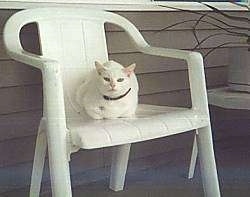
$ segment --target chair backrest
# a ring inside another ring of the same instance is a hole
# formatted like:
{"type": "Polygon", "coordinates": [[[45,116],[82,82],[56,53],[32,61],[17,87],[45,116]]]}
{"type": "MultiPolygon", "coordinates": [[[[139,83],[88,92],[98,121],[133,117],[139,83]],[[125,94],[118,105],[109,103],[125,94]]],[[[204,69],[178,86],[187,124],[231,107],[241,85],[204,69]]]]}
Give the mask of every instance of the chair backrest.
{"type": "Polygon", "coordinates": [[[82,13],[78,13],[72,10],[63,10],[59,12],[61,13],[53,12],[48,13],[47,17],[37,21],[39,32],[40,43],[42,55],[48,58],[58,61],[62,67],[61,68],[63,80],[64,96],[65,103],[66,117],[72,116],[69,114],[74,114],[74,108],[78,108],[75,102],[75,95],[76,89],[80,84],[84,78],[94,67],[94,61],[99,60],[97,61],[103,62],[107,61],[108,57],[105,35],[104,28],[104,20],[100,17],[91,17],[92,14],[87,17],[86,12],[83,16],[84,10],[82,13]]]}
{"type": "Polygon", "coordinates": [[[37,23],[40,41],[41,52],[43,57],[56,60],[60,63],[63,77],[65,102],[66,117],[75,112],[71,105],[76,105],[74,98],[76,89],[83,80],[86,75],[94,68],[94,61],[104,62],[108,60],[108,55],[105,34],[104,24],[106,22],[115,24],[121,27],[129,34],[136,46],[146,46],[147,44],[138,31],[129,21],[122,17],[113,13],[99,10],[95,10],[72,8],[40,8],[36,9],[33,9],[21,11],[14,16],[16,21],[19,21],[19,26],[34,22],[37,23]]]}

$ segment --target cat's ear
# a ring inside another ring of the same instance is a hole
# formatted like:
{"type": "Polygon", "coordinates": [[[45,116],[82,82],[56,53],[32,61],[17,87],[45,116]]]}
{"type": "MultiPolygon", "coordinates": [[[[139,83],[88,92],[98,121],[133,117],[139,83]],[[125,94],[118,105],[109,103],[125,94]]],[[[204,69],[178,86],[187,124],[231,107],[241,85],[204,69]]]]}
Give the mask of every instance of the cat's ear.
{"type": "Polygon", "coordinates": [[[104,66],[102,65],[104,64],[102,64],[97,61],[95,61],[95,66],[98,73],[100,75],[103,70],[105,70],[104,66]]]}
{"type": "Polygon", "coordinates": [[[131,74],[134,73],[134,72],[136,65],[135,63],[132,64],[124,68],[123,70],[127,75],[129,78],[131,74]]]}

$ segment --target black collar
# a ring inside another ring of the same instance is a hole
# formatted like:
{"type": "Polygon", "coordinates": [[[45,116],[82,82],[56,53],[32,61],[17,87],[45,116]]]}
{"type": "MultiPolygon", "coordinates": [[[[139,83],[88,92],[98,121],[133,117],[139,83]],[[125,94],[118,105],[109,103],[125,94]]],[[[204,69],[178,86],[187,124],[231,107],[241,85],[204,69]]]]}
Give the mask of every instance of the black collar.
{"type": "Polygon", "coordinates": [[[103,96],[104,99],[109,101],[112,100],[118,100],[126,96],[131,90],[131,88],[129,88],[129,90],[124,94],[117,97],[114,97],[114,98],[104,95],[103,96]]]}

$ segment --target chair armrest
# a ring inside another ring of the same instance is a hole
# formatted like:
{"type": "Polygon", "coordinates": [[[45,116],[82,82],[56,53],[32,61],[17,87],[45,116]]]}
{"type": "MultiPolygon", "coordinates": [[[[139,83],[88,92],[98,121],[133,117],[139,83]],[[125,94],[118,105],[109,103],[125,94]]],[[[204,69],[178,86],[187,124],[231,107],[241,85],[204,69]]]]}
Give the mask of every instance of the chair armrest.
{"type": "Polygon", "coordinates": [[[190,57],[190,55],[194,55],[194,54],[198,55],[200,53],[186,50],[172,49],[158,47],[154,47],[147,45],[149,46],[143,47],[139,47],[138,50],[146,54],[158,56],[173,58],[180,59],[188,60],[190,57]]]}
{"type": "MultiPolygon", "coordinates": [[[[7,54],[12,58],[15,60],[23,63],[37,68],[41,70],[45,64],[55,62],[54,60],[46,58],[42,56],[31,53],[24,50],[20,44],[20,41],[14,41],[14,38],[9,36],[8,37],[8,33],[5,33],[4,36],[4,42],[7,54]]],[[[18,38],[15,39],[19,39],[19,36],[18,38]]]]}
{"type": "Polygon", "coordinates": [[[50,64],[54,62],[55,65],[56,63],[56,61],[51,59],[28,52],[22,49],[12,49],[11,51],[7,49],[7,51],[6,49],[8,55],[15,60],[23,63],[37,68],[41,70],[42,70],[43,66],[47,64],[50,64]]]}
{"type": "Polygon", "coordinates": [[[22,47],[20,43],[19,33],[20,27],[10,24],[5,26],[4,33],[4,42],[6,49],[8,55],[15,60],[37,68],[41,70],[43,78],[44,100],[44,107],[46,111],[46,116],[57,117],[65,121],[64,101],[63,90],[62,78],[60,70],[60,66],[58,62],[54,60],[50,59],[25,51],[22,47]],[[52,100],[48,98],[53,98],[53,103],[52,100]]]}
{"type": "Polygon", "coordinates": [[[208,115],[208,106],[206,89],[205,78],[202,55],[200,53],[191,51],[174,49],[161,48],[157,47],[151,47],[145,40],[137,28],[125,18],[118,16],[113,16],[112,13],[109,13],[110,17],[108,18],[114,18],[110,22],[115,24],[119,26],[125,30],[128,34],[130,38],[136,49],[143,53],[153,55],[174,58],[186,60],[188,66],[188,70],[190,86],[192,103],[192,109],[203,111],[208,115]]]}
{"type": "Polygon", "coordinates": [[[3,34],[3,39],[7,54],[12,58],[17,61],[33,66],[39,69],[42,69],[43,65],[47,62],[51,62],[54,60],[50,60],[41,56],[28,52],[24,50],[21,44],[20,37],[20,32],[23,26],[28,23],[33,22],[32,17],[23,16],[19,16],[19,14],[16,14],[9,18],[4,27],[3,34]]]}
{"type": "Polygon", "coordinates": [[[172,58],[181,59],[185,60],[187,62],[188,68],[189,79],[191,95],[192,104],[192,108],[196,110],[204,111],[207,115],[208,113],[208,105],[206,88],[205,75],[204,73],[203,58],[201,54],[197,52],[189,51],[185,50],[171,49],[156,47],[152,47],[148,45],[149,46],[143,47],[138,47],[139,51],[146,54],[159,56],[172,58]]]}
{"type": "Polygon", "coordinates": [[[17,61],[24,63],[28,65],[33,66],[41,70],[43,79],[43,85],[44,103],[44,107],[46,111],[46,116],[59,117],[61,118],[59,119],[65,119],[64,104],[63,88],[61,72],[60,71],[60,66],[58,62],[54,60],[48,59],[38,55],[27,52],[19,48],[11,48],[11,50],[6,52],[11,56],[11,57],[17,61]],[[52,103],[50,98],[54,98],[52,103]],[[50,110],[53,109],[52,111],[50,110]]]}

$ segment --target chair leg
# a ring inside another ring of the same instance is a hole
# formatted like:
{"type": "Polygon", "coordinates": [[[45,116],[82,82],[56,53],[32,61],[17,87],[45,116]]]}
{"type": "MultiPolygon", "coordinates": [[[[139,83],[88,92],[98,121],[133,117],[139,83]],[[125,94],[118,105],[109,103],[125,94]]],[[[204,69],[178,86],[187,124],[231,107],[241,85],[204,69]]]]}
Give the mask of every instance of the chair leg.
{"type": "Polygon", "coordinates": [[[47,145],[46,134],[44,128],[44,120],[42,119],[39,126],[38,133],[36,141],[35,153],[33,165],[31,180],[30,193],[30,197],[39,197],[40,190],[42,178],[43,171],[45,158],[46,154],[47,145]]]}
{"type": "MultiPolygon", "coordinates": [[[[193,144],[192,153],[190,163],[189,169],[188,178],[189,179],[193,178],[195,170],[196,164],[198,153],[198,149],[197,145],[196,136],[197,134],[195,134],[193,144]]],[[[197,133],[197,131],[195,132],[197,133]]]]}
{"type": "Polygon", "coordinates": [[[213,146],[211,128],[212,127],[208,126],[203,128],[198,129],[198,134],[197,138],[199,154],[200,165],[201,169],[201,173],[204,191],[206,197],[220,197],[220,192],[218,180],[217,172],[214,153],[213,146]]]}
{"type": "Polygon", "coordinates": [[[66,136],[61,136],[60,135],[61,139],[55,135],[58,134],[55,131],[63,133],[64,129],[65,128],[61,128],[56,124],[52,124],[47,127],[52,130],[50,132],[48,131],[47,139],[48,143],[48,149],[49,163],[50,175],[52,192],[52,196],[55,197],[72,197],[70,174],[68,158],[67,147],[66,136]]]}
{"type": "Polygon", "coordinates": [[[131,144],[125,144],[123,145],[122,145],[114,147],[112,155],[111,173],[110,178],[110,189],[117,191],[123,190],[125,179],[125,178],[127,167],[129,156],[129,155],[131,144]]]}

